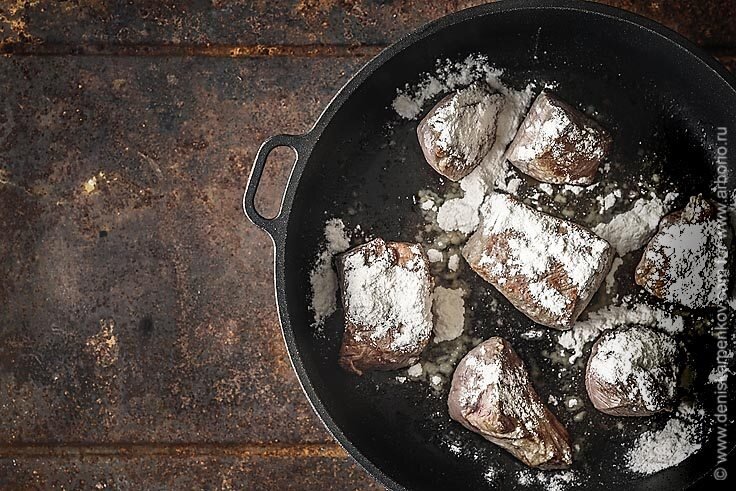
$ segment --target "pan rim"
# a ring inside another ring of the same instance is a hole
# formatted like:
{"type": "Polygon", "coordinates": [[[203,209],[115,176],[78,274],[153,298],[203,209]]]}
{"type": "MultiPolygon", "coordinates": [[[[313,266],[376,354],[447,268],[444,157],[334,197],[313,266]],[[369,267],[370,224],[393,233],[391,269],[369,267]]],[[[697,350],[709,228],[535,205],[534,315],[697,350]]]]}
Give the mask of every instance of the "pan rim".
{"type": "MultiPolygon", "coordinates": [[[[405,491],[409,489],[394,480],[376,465],[353,444],[334,420],[315,390],[298,349],[287,306],[285,263],[285,253],[290,213],[303,171],[317,142],[335,115],[356,90],[374,73],[387,62],[406,49],[446,28],[471,20],[493,15],[522,10],[566,10],[594,16],[600,16],[638,28],[658,37],[713,72],[736,97],[736,77],[712,56],[691,41],[667,27],[646,17],[611,6],[583,0],[503,0],[462,10],[428,23],[402,37],[376,55],[355,73],[336,93],[303,138],[303,155],[298,160],[290,176],[282,204],[283,216],[282,226],[273,231],[271,238],[274,245],[274,275],[277,310],[288,355],[300,385],[315,413],[328,431],[342,448],[372,477],[380,484],[389,489],[405,491]]],[[[695,478],[691,485],[707,476],[707,471],[695,478]]],[[[731,456],[736,450],[735,445],[729,452],[731,456]]]]}

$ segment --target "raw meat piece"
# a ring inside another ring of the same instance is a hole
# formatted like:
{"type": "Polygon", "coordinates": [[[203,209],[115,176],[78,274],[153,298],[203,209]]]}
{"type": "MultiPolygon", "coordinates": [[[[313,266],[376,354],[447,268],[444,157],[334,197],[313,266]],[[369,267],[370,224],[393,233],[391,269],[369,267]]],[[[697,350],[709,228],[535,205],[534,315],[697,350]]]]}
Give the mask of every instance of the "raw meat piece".
{"type": "Polygon", "coordinates": [[[612,141],[608,133],[595,122],[552,93],[544,90],[535,100],[507,152],[507,159],[521,171],[543,182],[558,184],[588,185],[594,182],[599,164],[609,153],[612,141]]]}
{"type": "Polygon", "coordinates": [[[426,160],[437,172],[453,181],[458,181],[473,170],[493,147],[496,137],[498,116],[505,102],[504,95],[492,92],[485,84],[477,83],[444,97],[419,124],[417,130],[418,139],[426,160]]]}
{"type": "Polygon", "coordinates": [[[537,323],[561,330],[569,329],[591,299],[606,276],[614,256],[613,248],[607,242],[581,226],[534,210],[509,195],[491,194],[481,207],[481,224],[463,248],[463,254],[469,264],[479,275],[492,284],[518,309],[537,323]]]}
{"type": "Polygon", "coordinates": [[[587,366],[585,379],[586,387],[589,397],[595,407],[602,412],[616,416],[647,416],[664,411],[671,411],[674,407],[677,386],[682,366],[682,353],[676,341],[668,334],[644,327],[627,327],[606,332],[594,344],[587,366]]]}
{"type": "Polygon", "coordinates": [[[717,205],[699,195],[691,197],[685,208],[664,217],[657,232],[646,247],[635,273],[636,283],[658,298],[683,305],[690,308],[701,308],[725,303],[727,299],[730,271],[728,262],[732,240],[732,233],[728,224],[719,222],[717,205]]]}
{"type": "Polygon", "coordinates": [[[523,362],[507,341],[499,337],[492,337],[471,350],[461,361],[454,373],[448,400],[450,416],[464,426],[505,449],[528,466],[544,469],[562,469],[572,465],[572,454],[569,435],[564,427],[542,402],[531,383],[523,362]]]}
{"type": "Polygon", "coordinates": [[[428,343],[432,332],[432,295],[433,281],[429,272],[429,261],[421,245],[398,242],[386,242],[379,238],[355,248],[337,258],[345,323],[345,330],[339,354],[339,364],[346,370],[360,375],[367,370],[392,370],[410,366],[418,361],[420,354],[428,343]]]}

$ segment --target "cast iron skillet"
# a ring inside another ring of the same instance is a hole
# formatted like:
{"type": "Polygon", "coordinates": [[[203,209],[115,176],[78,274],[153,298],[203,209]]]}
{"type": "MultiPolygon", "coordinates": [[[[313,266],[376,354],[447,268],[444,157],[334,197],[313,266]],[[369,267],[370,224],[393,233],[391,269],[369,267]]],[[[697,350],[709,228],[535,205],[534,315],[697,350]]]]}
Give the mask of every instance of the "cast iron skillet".
{"type": "MultiPolygon", "coordinates": [[[[392,489],[446,489],[491,488],[484,475],[490,465],[502,469],[495,484],[505,489],[516,486],[515,474],[524,468],[510,456],[449,420],[444,399],[420,383],[397,384],[388,373],[359,378],[340,371],[335,360],[342,330],[340,310],[327,323],[322,336],[315,335],[309,310],[309,272],[320,245],[325,219],[336,216],[389,240],[412,240],[420,218],[410,198],[421,188],[439,189],[437,176],[423,163],[415,134],[416,122],[401,122],[389,107],[398,87],[418,82],[420,74],[432,69],[438,58],[461,59],[471,53],[486,53],[494,65],[505,69],[507,83],[521,87],[531,80],[559,82],[558,94],[574,103],[596,106],[617,142],[613,171],[622,176],[658,171],[675,181],[683,194],[708,190],[714,176],[717,127],[727,127],[730,134],[736,134],[736,94],[734,81],[725,69],[685,39],[651,21],[604,5],[571,1],[504,1],[466,10],[431,23],[388,48],[371,61],[342,88],[307,135],[277,135],[265,141],[258,151],[244,198],[244,210],[252,222],[270,234],[275,246],[275,286],[283,333],[294,368],[315,411],[342,446],[381,483],[392,489]],[[256,211],[254,199],[268,154],[278,146],[292,147],[297,157],[278,216],[267,220],[256,211]],[[462,445],[460,456],[449,452],[446,443],[451,440],[462,445]]],[[[715,460],[712,439],[700,453],[676,467],[634,482],[619,467],[624,432],[640,433],[643,423],[628,417],[623,431],[615,426],[618,419],[595,413],[588,429],[577,435],[583,446],[574,468],[583,474],[582,488],[626,485],[634,489],[682,489],[708,476],[715,460]]],[[[499,333],[512,339],[531,324],[490,288],[479,281],[472,284],[475,293],[472,332],[482,338],[499,333]],[[497,296],[507,326],[503,332],[488,321],[487,298],[497,296]]],[[[513,344],[535,371],[534,383],[544,399],[554,391],[555,366],[540,354],[552,341],[513,344]]],[[[707,340],[693,349],[696,362],[712,358],[707,340]]],[[[561,419],[568,425],[570,416],[558,408],[561,419]]],[[[701,372],[695,386],[704,386],[701,372]]]]}

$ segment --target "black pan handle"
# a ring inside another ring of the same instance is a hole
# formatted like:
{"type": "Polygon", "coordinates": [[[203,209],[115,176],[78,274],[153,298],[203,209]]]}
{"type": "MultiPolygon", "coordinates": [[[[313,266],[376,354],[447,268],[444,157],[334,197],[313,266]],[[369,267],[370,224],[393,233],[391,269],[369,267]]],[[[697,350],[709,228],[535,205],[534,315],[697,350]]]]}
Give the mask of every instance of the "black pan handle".
{"type": "MultiPolygon", "coordinates": [[[[282,134],[273,136],[264,141],[258,150],[248,180],[243,200],[243,206],[245,214],[251,222],[271,235],[275,239],[283,220],[283,213],[281,209],[276,217],[269,219],[261,215],[257,210],[255,204],[255,197],[265,166],[266,161],[271,151],[282,146],[289,147],[295,152],[296,156],[295,166],[297,165],[301,152],[304,136],[282,134]]],[[[285,187],[285,193],[287,193],[292,180],[290,177],[285,187]]]]}

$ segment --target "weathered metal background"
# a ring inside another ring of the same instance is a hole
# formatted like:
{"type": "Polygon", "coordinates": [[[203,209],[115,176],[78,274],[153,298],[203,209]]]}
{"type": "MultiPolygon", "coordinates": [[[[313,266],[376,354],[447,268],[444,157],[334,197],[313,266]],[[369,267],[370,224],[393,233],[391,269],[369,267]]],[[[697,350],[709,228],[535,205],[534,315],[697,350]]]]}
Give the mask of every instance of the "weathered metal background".
{"type": "MultiPolygon", "coordinates": [[[[271,248],[265,235],[247,223],[240,209],[242,191],[257,145],[272,133],[306,131],[332,95],[374,52],[424,22],[478,2],[368,1],[257,1],[123,2],[80,0],[63,2],[13,1],[0,3],[0,116],[0,488],[65,488],[168,489],[173,488],[370,489],[376,486],[333,442],[312,413],[292,373],[280,336],[271,285],[271,248]]],[[[710,49],[727,64],[736,68],[736,1],[657,1],[607,1],[663,22],[710,49]]],[[[260,198],[272,210],[290,165],[287,154],[271,160],[260,198]]]]}

